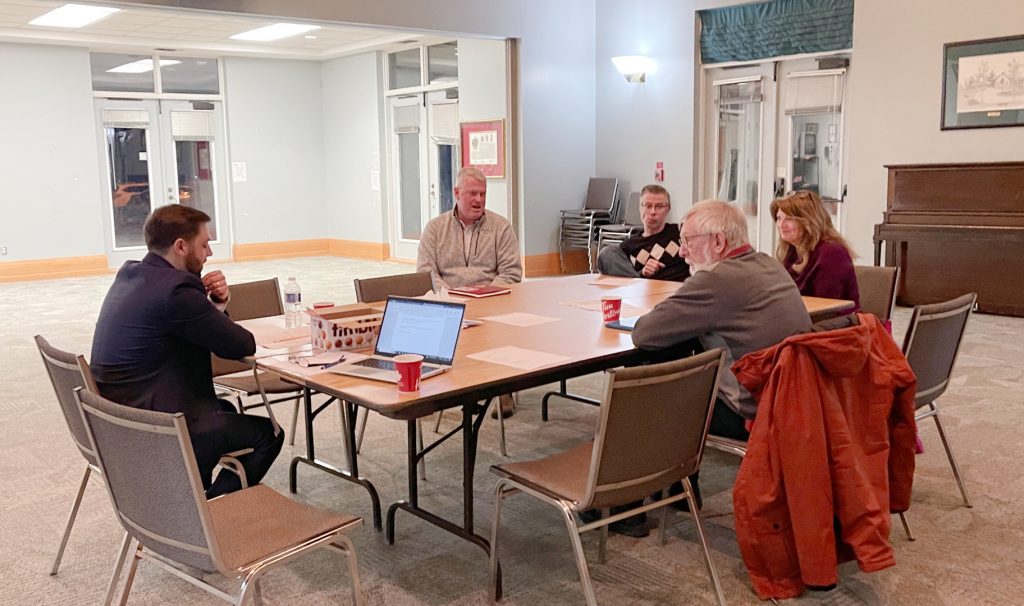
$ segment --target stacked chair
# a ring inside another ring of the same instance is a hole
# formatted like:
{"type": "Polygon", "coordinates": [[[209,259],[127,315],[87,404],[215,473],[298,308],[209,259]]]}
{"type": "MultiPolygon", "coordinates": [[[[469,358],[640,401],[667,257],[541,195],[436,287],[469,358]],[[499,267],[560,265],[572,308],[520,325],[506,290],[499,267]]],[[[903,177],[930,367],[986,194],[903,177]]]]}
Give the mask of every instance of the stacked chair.
{"type": "Polygon", "coordinates": [[[640,206],[640,192],[630,192],[624,212],[623,223],[599,226],[598,247],[598,253],[607,246],[615,246],[632,237],[643,232],[643,227],[640,206]]]}
{"type": "Polygon", "coordinates": [[[565,253],[572,249],[583,249],[587,251],[588,269],[592,274],[595,263],[593,248],[598,236],[598,229],[602,226],[614,223],[617,219],[618,186],[617,179],[592,177],[589,182],[584,204],[581,209],[561,210],[559,233],[559,254],[561,271],[565,274],[565,253]]]}

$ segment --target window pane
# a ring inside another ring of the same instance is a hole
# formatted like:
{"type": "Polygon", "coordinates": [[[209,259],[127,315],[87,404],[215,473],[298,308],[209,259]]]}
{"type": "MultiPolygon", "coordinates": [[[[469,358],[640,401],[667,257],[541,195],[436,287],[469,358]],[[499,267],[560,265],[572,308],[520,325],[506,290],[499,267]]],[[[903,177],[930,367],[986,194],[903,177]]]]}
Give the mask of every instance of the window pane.
{"type": "Polygon", "coordinates": [[[761,129],[761,90],[760,81],[742,83],[721,85],[718,92],[718,110],[716,198],[727,201],[735,201],[747,218],[749,239],[751,243],[758,243],[758,194],[760,167],[761,129]]]}
{"type": "Polygon", "coordinates": [[[161,62],[161,82],[162,92],[173,93],[219,94],[220,90],[219,85],[218,59],[207,58],[162,57],[161,62]],[[166,64],[167,60],[180,62],[172,65],[166,64]]]}
{"type": "Polygon", "coordinates": [[[151,209],[149,165],[147,149],[148,128],[131,128],[107,127],[105,131],[110,172],[110,181],[112,193],[112,207],[115,249],[144,245],[143,226],[146,217],[151,209]]]}
{"type": "Polygon", "coordinates": [[[418,131],[410,133],[398,133],[398,138],[400,174],[399,192],[401,209],[401,235],[402,239],[419,240],[421,233],[420,163],[419,149],[420,144],[418,131]]]}
{"type": "Polygon", "coordinates": [[[103,53],[90,53],[93,91],[146,92],[154,92],[154,80],[152,68],[152,56],[146,55],[103,53]],[[148,69],[146,64],[140,62],[149,61],[148,69]],[[116,69],[121,71],[109,71],[116,69]]]}
{"type": "Polygon", "coordinates": [[[212,241],[217,241],[217,217],[216,213],[212,153],[212,141],[176,141],[175,145],[179,204],[203,211],[211,217],[209,228],[212,241]]]}
{"type": "Polygon", "coordinates": [[[436,45],[428,47],[428,79],[429,83],[454,82],[458,80],[458,57],[457,42],[453,41],[448,43],[436,45]]]}
{"type": "Polygon", "coordinates": [[[389,89],[396,89],[417,86],[421,86],[420,59],[420,49],[416,48],[388,54],[389,76],[389,89]]]}

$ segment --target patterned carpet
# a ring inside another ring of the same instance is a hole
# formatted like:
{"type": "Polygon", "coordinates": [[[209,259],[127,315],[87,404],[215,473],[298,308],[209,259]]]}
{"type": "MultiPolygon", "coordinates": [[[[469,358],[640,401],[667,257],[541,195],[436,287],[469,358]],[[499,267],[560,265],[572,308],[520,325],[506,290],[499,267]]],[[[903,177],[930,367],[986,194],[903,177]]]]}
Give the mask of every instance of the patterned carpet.
{"type": "MultiPolygon", "coordinates": [[[[919,457],[911,519],[918,541],[911,543],[897,530],[892,536],[899,565],[881,573],[863,574],[852,563],[842,566],[839,588],[798,598],[796,604],[1021,604],[1020,588],[1024,582],[1024,472],[1015,455],[1024,431],[1024,320],[976,314],[972,319],[951,389],[940,404],[976,507],[963,508],[933,423],[922,426],[927,452],[919,457]]],[[[0,543],[6,580],[0,588],[0,604],[93,604],[101,601],[121,536],[102,484],[89,485],[58,577],[47,573],[84,466],[67,433],[31,337],[40,333],[60,348],[88,354],[94,322],[111,276],[0,285],[0,343],[8,371],[0,387],[0,411],[6,431],[0,450],[0,469],[6,485],[0,512],[0,543]]],[[[486,604],[486,561],[481,550],[401,512],[398,517],[396,546],[371,529],[369,500],[360,488],[302,466],[297,499],[366,517],[367,523],[353,534],[368,604],[486,604]]],[[[670,516],[670,542],[661,548],[655,535],[642,540],[611,535],[607,564],[596,564],[597,535],[583,536],[599,601],[604,604],[715,604],[695,534],[687,518],[670,516]]],[[[565,531],[555,511],[526,496],[509,499],[502,547],[506,604],[579,604],[583,601],[565,531]]],[[[409,272],[410,266],[323,257],[221,265],[231,283],[274,276],[298,278],[306,301],[354,302],[351,278],[409,272]]],[[[704,460],[705,524],[729,604],[756,604],[733,532],[730,488],[739,461],[712,451],[704,460]]],[[[540,421],[539,402],[543,389],[521,393],[519,412],[507,424],[510,457],[535,458],[577,444],[593,433],[596,409],[575,403],[555,402],[550,423],[540,421]]],[[[271,573],[262,584],[267,604],[349,604],[349,579],[339,555],[323,551],[271,573]]],[[[405,496],[404,425],[372,415],[361,455],[362,473],[376,484],[385,505],[405,496]]],[[[420,493],[425,506],[459,519],[461,445],[457,439],[432,452],[420,493]]],[[[131,596],[131,604],[221,604],[217,599],[143,562],[131,596]]],[[[477,530],[489,534],[494,480],[487,468],[499,460],[497,424],[488,419],[483,426],[476,476],[477,530]]],[[[337,415],[327,414],[317,420],[318,455],[342,463],[337,415]]],[[[286,445],[266,484],[287,492],[287,461],[304,446],[301,430],[295,448],[286,445]]],[[[595,396],[597,380],[588,376],[570,382],[571,390],[595,396]]],[[[898,337],[909,319],[909,310],[899,310],[895,323],[898,337]]],[[[458,420],[449,412],[442,425],[451,428],[458,420]]],[[[279,405],[279,419],[287,419],[289,405],[279,405]]]]}

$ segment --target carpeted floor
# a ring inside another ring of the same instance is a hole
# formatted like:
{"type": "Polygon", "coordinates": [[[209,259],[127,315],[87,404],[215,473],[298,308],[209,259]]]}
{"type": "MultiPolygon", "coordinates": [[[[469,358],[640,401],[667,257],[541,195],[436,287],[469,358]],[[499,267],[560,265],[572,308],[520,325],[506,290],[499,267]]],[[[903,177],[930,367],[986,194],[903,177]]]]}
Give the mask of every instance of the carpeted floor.
{"type": "MultiPolygon", "coordinates": [[[[972,318],[951,389],[941,401],[944,418],[976,507],[963,507],[933,423],[924,424],[921,434],[928,450],[919,457],[911,519],[918,541],[909,543],[897,527],[892,536],[899,565],[877,574],[863,574],[852,564],[843,565],[838,589],[805,595],[794,604],[1022,604],[1024,579],[1024,472],[1015,455],[1024,427],[1024,320],[977,314],[972,318]]],[[[41,333],[62,349],[89,354],[93,325],[111,276],[0,285],[0,340],[6,374],[0,386],[0,412],[6,431],[0,446],[0,470],[5,486],[0,515],[0,548],[5,572],[0,604],[93,604],[101,601],[121,536],[102,484],[89,486],[58,577],[47,574],[84,465],[68,435],[31,337],[41,333]]],[[[390,547],[368,522],[353,533],[368,604],[486,604],[486,561],[481,550],[405,514],[398,514],[396,545],[390,547]]],[[[670,540],[663,548],[654,536],[633,540],[612,534],[607,564],[596,564],[596,534],[583,536],[598,597],[602,604],[711,604],[715,601],[690,521],[677,514],[670,517],[670,540]]],[[[583,601],[564,527],[555,511],[525,496],[509,500],[502,549],[507,604],[579,604],[583,601]]],[[[354,302],[351,279],[411,271],[406,265],[327,258],[295,259],[221,265],[230,282],[295,275],[307,301],[354,302]]],[[[733,532],[730,488],[739,461],[713,451],[706,456],[702,477],[706,526],[729,604],[756,604],[733,532]]],[[[593,434],[596,409],[576,403],[556,401],[548,424],[539,419],[541,389],[521,393],[520,410],[507,424],[510,458],[534,458],[575,445],[593,434]]],[[[338,555],[323,551],[270,574],[262,584],[267,604],[349,604],[349,578],[338,555]]],[[[376,484],[385,505],[405,496],[404,425],[373,415],[370,420],[360,462],[362,473],[376,484]]],[[[425,505],[459,519],[461,448],[458,438],[432,452],[420,496],[425,505]]],[[[362,489],[302,466],[297,499],[370,518],[369,502],[362,489]]],[[[220,604],[219,600],[143,562],[131,596],[131,604],[220,604]]],[[[496,422],[484,423],[476,475],[477,530],[489,534],[494,480],[487,468],[500,460],[496,422]]],[[[342,463],[337,416],[328,414],[317,420],[318,455],[342,463]]],[[[304,446],[301,430],[295,447],[286,447],[265,483],[286,493],[288,460],[304,446]]],[[[595,395],[596,379],[586,377],[569,382],[572,390],[595,395]]],[[[895,321],[898,338],[909,320],[909,310],[900,310],[895,321]]],[[[442,425],[453,427],[457,415],[450,412],[442,425]]],[[[283,403],[277,417],[285,420],[291,411],[283,403]]]]}

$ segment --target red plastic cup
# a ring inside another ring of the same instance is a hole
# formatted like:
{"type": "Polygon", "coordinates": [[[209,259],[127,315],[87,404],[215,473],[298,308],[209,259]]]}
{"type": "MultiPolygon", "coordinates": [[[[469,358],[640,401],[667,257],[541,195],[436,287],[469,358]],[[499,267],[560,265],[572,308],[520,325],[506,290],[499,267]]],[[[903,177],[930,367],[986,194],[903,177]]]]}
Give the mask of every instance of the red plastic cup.
{"type": "Polygon", "coordinates": [[[404,354],[393,357],[392,359],[399,374],[398,388],[400,392],[414,392],[419,390],[422,368],[423,356],[416,354],[404,354]]]}
{"type": "Polygon", "coordinates": [[[618,321],[620,318],[622,303],[621,297],[606,296],[601,298],[601,307],[603,315],[603,319],[604,323],[609,323],[618,321]]]}

